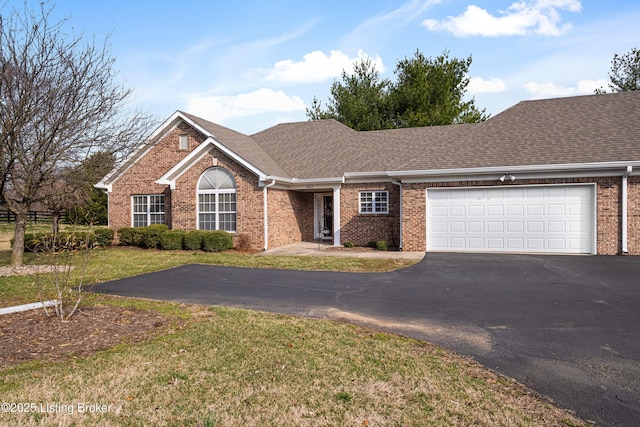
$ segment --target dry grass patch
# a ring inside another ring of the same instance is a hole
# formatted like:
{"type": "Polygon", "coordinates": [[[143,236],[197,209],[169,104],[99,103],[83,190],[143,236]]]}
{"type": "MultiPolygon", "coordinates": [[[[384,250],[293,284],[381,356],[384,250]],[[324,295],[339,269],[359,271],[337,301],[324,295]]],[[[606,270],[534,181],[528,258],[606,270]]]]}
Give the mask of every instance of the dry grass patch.
{"type": "Polygon", "coordinates": [[[0,371],[0,393],[4,401],[55,404],[76,408],[82,402],[104,405],[110,409],[105,413],[0,413],[0,424],[11,426],[50,425],[106,426],[129,425],[239,426],[330,426],[343,425],[366,426],[413,425],[457,426],[480,425],[544,426],[582,425],[581,421],[514,382],[484,369],[476,363],[430,345],[346,324],[223,308],[201,309],[194,313],[185,328],[142,344],[123,346],[86,358],[48,365],[24,365],[0,371]]]}

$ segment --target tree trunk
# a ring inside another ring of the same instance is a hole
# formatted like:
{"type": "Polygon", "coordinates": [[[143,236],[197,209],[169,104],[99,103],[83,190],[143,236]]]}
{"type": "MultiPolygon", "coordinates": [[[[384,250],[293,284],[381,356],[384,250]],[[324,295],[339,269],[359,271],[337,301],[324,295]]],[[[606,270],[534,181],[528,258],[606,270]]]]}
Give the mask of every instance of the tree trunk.
{"type": "Polygon", "coordinates": [[[52,231],[55,236],[59,233],[59,220],[61,215],[59,211],[54,211],[52,215],[52,231]]]}
{"type": "Polygon", "coordinates": [[[11,266],[15,267],[23,266],[24,245],[27,221],[27,215],[20,213],[16,213],[16,219],[13,243],[12,251],[11,266]]]}

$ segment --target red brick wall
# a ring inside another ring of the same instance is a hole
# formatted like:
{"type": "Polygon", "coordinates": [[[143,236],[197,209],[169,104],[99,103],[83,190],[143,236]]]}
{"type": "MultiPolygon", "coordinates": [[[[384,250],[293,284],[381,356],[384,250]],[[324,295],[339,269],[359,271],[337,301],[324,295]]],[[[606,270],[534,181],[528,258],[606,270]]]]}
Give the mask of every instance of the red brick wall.
{"type": "Polygon", "coordinates": [[[302,203],[302,241],[313,241],[315,237],[314,232],[314,223],[315,219],[314,204],[314,193],[299,193],[302,203]]]}
{"type": "Polygon", "coordinates": [[[640,176],[633,176],[628,178],[628,254],[640,255],[640,176]]]}
{"type": "Polygon", "coordinates": [[[302,241],[304,199],[303,194],[291,191],[272,189],[268,189],[268,201],[269,247],[272,248],[302,241]]]}
{"type": "Polygon", "coordinates": [[[399,247],[400,239],[399,221],[400,201],[399,187],[389,182],[384,183],[360,184],[342,184],[340,200],[341,218],[341,243],[350,241],[357,245],[362,246],[371,241],[385,240],[390,247],[399,247]],[[389,191],[389,214],[359,214],[359,191],[383,191],[389,191]]]}
{"type": "Polygon", "coordinates": [[[227,169],[233,176],[236,182],[237,216],[236,235],[247,235],[250,245],[254,248],[262,248],[264,239],[263,234],[263,207],[262,188],[258,186],[258,177],[215,148],[176,180],[176,189],[170,190],[168,186],[159,185],[154,182],[174,166],[206,138],[187,124],[182,123],[167,134],[144,156],[114,183],[112,191],[109,195],[109,226],[114,229],[131,226],[131,196],[137,194],[165,194],[166,223],[172,228],[189,230],[197,228],[197,186],[200,176],[209,168],[214,166],[214,155],[218,166],[227,169]],[[189,150],[179,150],[179,136],[185,134],[189,135],[189,150]]]}
{"type": "Polygon", "coordinates": [[[148,153],[142,157],[120,177],[117,181],[113,183],[112,190],[108,197],[109,207],[109,226],[116,230],[120,228],[132,226],[131,195],[159,194],[165,193],[166,222],[170,225],[172,221],[169,207],[171,203],[170,190],[167,186],[158,185],[154,182],[174,166],[206,138],[190,126],[182,123],[172,130],[153,146],[148,153]],[[187,134],[189,138],[189,150],[179,150],[179,135],[187,134]]]}
{"type": "MultiPolygon", "coordinates": [[[[584,183],[597,183],[597,253],[603,255],[612,255],[621,253],[621,177],[600,177],[594,178],[518,180],[514,183],[500,185],[522,185],[584,183]]],[[[409,251],[426,251],[426,188],[451,187],[495,186],[495,181],[465,181],[462,182],[403,184],[403,249],[409,251]]],[[[640,179],[636,177],[629,177],[629,210],[635,214],[629,214],[629,253],[640,254],[640,244],[638,237],[640,230],[640,179]],[[631,236],[635,236],[632,244],[631,236]]]]}

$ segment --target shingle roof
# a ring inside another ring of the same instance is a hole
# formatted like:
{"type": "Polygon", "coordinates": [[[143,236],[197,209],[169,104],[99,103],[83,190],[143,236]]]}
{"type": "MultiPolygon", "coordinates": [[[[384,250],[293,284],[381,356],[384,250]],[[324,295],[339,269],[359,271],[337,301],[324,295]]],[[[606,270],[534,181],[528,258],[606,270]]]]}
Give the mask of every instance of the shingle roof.
{"type": "Polygon", "coordinates": [[[347,172],[424,170],[603,162],[640,160],[640,91],[613,94],[584,96],[522,102],[483,123],[445,126],[361,132],[354,131],[334,120],[302,122],[278,125],[251,136],[290,177],[303,178],[337,177],[347,172]]]}
{"type": "MultiPolygon", "coordinates": [[[[202,128],[235,154],[267,175],[289,178],[308,179],[340,177],[349,172],[377,172],[430,171],[444,169],[480,168],[631,161],[640,162],[640,91],[520,102],[483,123],[358,132],[334,120],[326,120],[281,124],[249,136],[184,112],[178,112],[202,128]]],[[[117,179],[119,169],[123,170],[135,161],[136,156],[144,155],[144,150],[138,150],[137,154],[104,178],[101,185],[117,179]]]]}
{"type": "Polygon", "coordinates": [[[259,169],[272,175],[286,176],[286,172],[274,160],[268,153],[249,136],[185,112],[179,112],[206,130],[218,141],[235,153],[259,169]]]}

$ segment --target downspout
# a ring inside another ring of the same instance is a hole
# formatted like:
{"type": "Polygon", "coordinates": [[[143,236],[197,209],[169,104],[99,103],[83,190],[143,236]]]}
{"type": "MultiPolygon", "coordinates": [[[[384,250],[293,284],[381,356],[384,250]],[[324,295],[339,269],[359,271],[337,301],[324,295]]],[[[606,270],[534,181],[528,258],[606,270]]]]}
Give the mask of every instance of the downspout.
{"type": "Polygon", "coordinates": [[[400,232],[399,241],[399,250],[402,251],[403,249],[403,187],[401,182],[396,180],[392,178],[391,183],[399,186],[400,197],[399,216],[399,234],[400,232]]]}
{"type": "Polygon", "coordinates": [[[628,177],[632,172],[632,166],[628,166],[622,176],[621,201],[621,218],[622,250],[622,254],[628,254],[628,177]]]}
{"type": "Polygon", "coordinates": [[[268,204],[267,189],[275,185],[276,181],[274,178],[271,183],[264,186],[263,189],[263,214],[264,228],[263,232],[264,238],[264,242],[263,251],[268,250],[268,204]]]}

